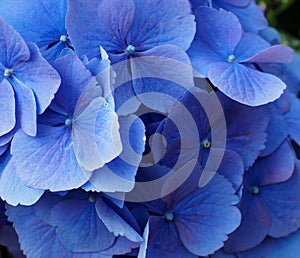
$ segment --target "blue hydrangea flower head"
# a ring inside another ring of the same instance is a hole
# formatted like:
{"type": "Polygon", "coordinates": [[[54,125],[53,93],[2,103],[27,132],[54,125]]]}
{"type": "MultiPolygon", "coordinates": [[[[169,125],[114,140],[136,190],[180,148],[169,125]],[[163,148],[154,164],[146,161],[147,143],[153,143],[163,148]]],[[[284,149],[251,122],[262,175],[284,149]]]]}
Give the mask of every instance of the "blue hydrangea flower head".
{"type": "Polygon", "coordinates": [[[232,0],[190,0],[193,5],[194,12],[197,13],[197,9],[201,6],[207,6],[212,7],[219,10],[221,8],[225,10],[229,11],[235,14],[238,18],[243,28],[247,32],[252,32],[256,33],[266,28],[268,24],[263,12],[261,8],[254,1],[250,0],[238,0],[240,1],[232,0]]]}
{"type": "Polygon", "coordinates": [[[17,172],[24,184],[33,188],[44,189],[49,189],[53,191],[59,191],[72,189],[84,185],[92,175],[89,171],[92,171],[102,166],[116,157],[121,153],[122,148],[122,144],[120,139],[118,117],[114,110],[113,106],[108,103],[102,95],[103,91],[102,87],[97,80],[77,57],[72,55],[66,55],[55,61],[54,66],[60,73],[62,79],[62,83],[50,108],[39,118],[38,133],[36,137],[28,137],[20,131],[17,132],[12,142],[11,150],[12,156],[11,162],[14,163],[17,172]]]}
{"type": "Polygon", "coordinates": [[[147,248],[147,257],[178,257],[188,257],[195,258],[199,256],[204,256],[212,253],[223,246],[223,242],[227,239],[226,235],[234,230],[240,224],[240,214],[234,204],[238,203],[238,198],[234,194],[234,190],[229,182],[223,176],[216,174],[210,182],[206,186],[201,188],[195,187],[196,180],[189,178],[185,184],[163,199],[150,202],[144,204],[148,210],[150,215],[149,220],[149,236],[147,248]]]}
{"type": "Polygon", "coordinates": [[[258,159],[255,163],[252,168],[245,172],[242,197],[239,205],[242,215],[242,222],[238,229],[231,234],[228,241],[225,244],[225,250],[229,252],[235,252],[247,250],[254,247],[263,241],[267,235],[277,238],[286,236],[295,231],[299,228],[299,223],[297,223],[300,213],[299,202],[300,195],[299,186],[299,168],[294,165],[295,160],[289,143],[286,140],[275,152],[265,157],[258,159]]]}
{"type": "Polygon", "coordinates": [[[127,208],[119,209],[107,198],[103,195],[78,190],[69,192],[67,195],[62,196],[55,194],[45,194],[35,205],[29,206],[6,206],[7,210],[8,219],[13,222],[18,233],[21,246],[28,258],[29,257],[43,256],[52,257],[111,257],[115,254],[123,254],[129,252],[132,248],[136,248],[144,240],[138,232],[139,230],[138,226],[127,208]],[[25,223],[20,218],[26,218],[25,223]],[[36,245],[32,246],[33,241],[36,245]]]}
{"type": "Polygon", "coordinates": [[[147,1],[132,0],[124,1],[113,0],[95,1],[89,1],[78,0],[69,2],[69,10],[67,14],[67,29],[69,33],[75,49],[79,56],[86,55],[89,59],[98,56],[98,50],[100,45],[107,51],[113,63],[123,60],[140,52],[142,52],[164,44],[172,44],[182,48],[184,50],[188,49],[195,33],[195,26],[194,17],[191,13],[190,3],[186,0],[166,1],[153,0],[147,1]],[[153,12],[154,8],[157,11],[153,12]]]}
{"type": "Polygon", "coordinates": [[[1,49],[0,60],[0,82],[1,86],[0,107],[0,112],[2,120],[0,126],[0,137],[10,133],[16,127],[21,127],[24,133],[32,136],[36,135],[37,128],[36,124],[37,114],[42,114],[49,105],[60,85],[60,78],[58,74],[41,55],[36,45],[32,43],[26,44],[20,34],[11,27],[7,22],[0,18],[0,45],[1,49]]]}
{"type": "Polygon", "coordinates": [[[1,2],[0,11],[0,15],[14,27],[23,37],[28,42],[34,42],[39,48],[43,56],[51,63],[59,57],[62,53],[65,54],[69,52],[73,52],[71,43],[65,27],[65,18],[68,7],[68,0],[52,0],[30,1],[24,0],[20,1],[16,0],[11,1],[9,0],[5,0],[1,2]]]}
{"type": "Polygon", "coordinates": [[[197,31],[195,39],[191,47],[188,52],[191,58],[194,68],[198,71],[200,76],[208,78],[218,89],[231,98],[246,105],[255,106],[261,105],[275,100],[282,94],[286,86],[280,79],[273,75],[260,71],[259,63],[284,63],[292,61],[293,55],[293,51],[288,47],[281,45],[276,45],[272,46],[266,41],[257,35],[252,33],[244,33],[239,21],[235,15],[222,9],[218,11],[214,9],[206,7],[200,7],[196,16],[197,26],[197,31]]]}

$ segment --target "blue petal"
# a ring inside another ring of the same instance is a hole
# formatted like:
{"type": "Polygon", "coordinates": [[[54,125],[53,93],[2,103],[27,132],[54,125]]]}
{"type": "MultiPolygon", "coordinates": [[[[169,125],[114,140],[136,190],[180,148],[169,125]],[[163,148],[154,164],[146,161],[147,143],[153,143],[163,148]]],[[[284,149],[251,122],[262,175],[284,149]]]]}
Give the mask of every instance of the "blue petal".
{"type": "Polygon", "coordinates": [[[44,192],[44,190],[30,188],[24,185],[24,183],[20,180],[19,176],[16,172],[14,161],[10,156],[8,151],[4,161],[1,161],[2,165],[8,163],[4,168],[0,167],[0,194],[1,198],[11,205],[15,206],[19,204],[26,205],[31,205],[37,202],[44,192]]]}
{"type": "Polygon", "coordinates": [[[16,122],[15,113],[15,105],[14,92],[12,86],[8,83],[9,82],[5,79],[1,81],[0,86],[1,90],[0,101],[0,107],[1,121],[2,119],[0,126],[0,136],[2,136],[11,131],[14,127],[16,122]]]}
{"type": "Polygon", "coordinates": [[[228,0],[217,1],[220,7],[232,12],[233,13],[238,17],[240,22],[243,27],[244,30],[247,31],[257,33],[261,30],[267,27],[268,24],[263,12],[261,8],[255,2],[247,0],[240,1],[228,0]],[[224,2],[225,3],[220,3],[220,2],[224,2]]]}
{"type": "Polygon", "coordinates": [[[135,7],[135,18],[133,21],[132,26],[127,38],[127,41],[141,50],[149,49],[159,45],[167,44],[171,44],[179,46],[184,50],[188,49],[192,41],[196,31],[194,17],[191,13],[190,5],[189,1],[183,0],[176,0],[176,2],[169,0],[162,1],[158,0],[143,1],[133,0],[135,7]],[[154,7],[156,11],[153,12],[154,7]]]}
{"type": "Polygon", "coordinates": [[[16,157],[15,164],[17,172],[20,177],[22,182],[26,185],[34,188],[45,189],[49,189],[53,191],[61,191],[76,188],[84,184],[88,180],[89,176],[77,163],[72,144],[71,137],[71,131],[64,127],[55,127],[40,125],[38,135],[35,137],[30,137],[19,131],[16,134],[13,140],[11,149],[12,153],[16,157]]]}
{"type": "Polygon", "coordinates": [[[165,222],[162,217],[157,217],[151,216],[149,222],[149,237],[146,257],[154,257],[169,258],[171,253],[173,258],[183,258],[181,257],[189,258],[195,258],[199,256],[197,256],[191,253],[184,247],[179,238],[178,232],[175,224],[171,222],[172,223],[165,222]]]}
{"type": "Polygon", "coordinates": [[[275,100],[282,94],[286,86],[280,79],[270,74],[261,72],[247,67],[243,65],[235,63],[225,63],[218,65],[211,68],[208,73],[208,77],[214,85],[220,89],[224,94],[233,99],[241,103],[251,106],[257,106],[262,105],[275,100]]]}
{"type": "Polygon", "coordinates": [[[20,124],[22,129],[26,134],[31,136],[35,136],[37,132],[37,127],[36,123],[37,115],[37,107],[35,101],[35,97],[33,91],[25,84],[17,79],[14,79],[12,82],[13,87],[17,96],[16,100],[17,108],[17,115],[19,112],[20,120],[20,124]]]}
{"type": "Polygon", "coordinates": [[[206,7],[201,7],[197,12],[196,17],[197,27],[197,31],[195,39],[200,41],[203,44],[215,54],[225,60],[233,53],[241,38],[242,34],[242,29],[237,17],[233,14],[222,9],[218,11],[214,9],[206,7]]]}
{"type": "Polygon", "coordinates": [[[281,183],[275,184],[270,185],[261,189],[261,201],[268,212],[269,212],[272,222],[270,230],[269,235],[276,238],[286,236],[295,231],[300,227],[298,220],[300,216],[300,184],[299,186],[300,178],[300,167],[299,161],[293,174],[291,178],[287,181],[281,183]]]}
{"type": "Polygon", "coordinates": [[[30,51],[30,58],[28,62],[22,63],[17,67],[15,68],[15,72],[19,80],[27,86],[34,92],[37,104],[37,110],[38,114],[42,114],[50,104],[52,100],[60,85],[61,80],[59,74],[48,63],[41,55],[36,45],[32,43],[28,43],[28,47],[30,51]]]}
{"type": "Polygon", "coordinates": [[[294,159],[293,152],[290,145],[286,139],[281,145],[278,149],[268,156],[259,159],[250,170],[253,175],[257,179],[256,183],[260,185],[265,185],[277,183],[285,181],[290,178],[294,170],[294,159]]]}
{"type": "Polygon", "coordinates": [[[73,252],[95,252],[107,249],[114,244],[115,238],[113,234],[109,232],[98,216],[95,208],[95,204],[89,201],[87,193],[87,198],[82,200],[76,199],[67,199],[59,201],[53,208],[51,214],[51,219],[57,228],[56,230],[59,240],[65,245],[67,249],[73,252]]]}
{"type": "Polygon", "coordinates": [[[241,209],[242,216],[242,220],[240,225],[229,237],[228,241],[225,242],[225,250],[231,253],[239,251],[243,251],[254,247],[258,244],[262,242],[269,232],[271,225],[271,218],[259,199],[254,197],[250,195],[246,195],[242,201],[243,205],[241,209]]]}
{"type": "Polygon", "coordinates": [[[118,191],[128,192],[132,189],[134,185],[136,172],[139,164],[141,160],[144,149],[144,135],[145,131],[142,121],[133,115],[128,116],[119,118],[121,139],[123,145],[123,149],[119,157],[116,158],[107,164],[103,167],[97,170],[93,171],[92,178],[91,176],[90,181],[95,188],[99,191],[111,192],[118,191]]]}
{"type": "Polygon", "coordinates": [[[261,63],[288,63],[292,61],[293,59],[294,53],[293,49],[283,45],[273,45],[266,49],[247,59],[240,60],[240,62],[261,63]]]}
{"type": "Polygon", "coordinates": [[[249,168],[254,162],[260,153],[261,150],[265,148],[264,144],[267,136],[265,132],[267,128],[270,116],[270,112],[268,108],[264,106],[255,108],[243,105],[227,98],[222,94],[218,94],[223,106],[224,114],[226,120],[227,126],[227,148],[233,150],[239,154],[242,158],[246,168],[249,168]]]}
{"type": "Polygon", "coordinates": [[[125,208],[121,209],[118,209],[121,214],[121,215],[119,214],[110,207],[109,206],[105,201],[100,198],[99,198],[96,203],[96,210],[99,217],[110,232],[112,232],[116,237],[119,236],[123,236],[132,241],[137,243],[141,243],[143,240],[141,236],[139,234],[123,217],[122,219],[122,214],[123,212],[126,216],[128,212],[129,211],[125,208]]]}
{"type": "MultiPolygon", "coordinates": [[[[0,61],[5,68],[12,68],[13,65],[18,64],[22,62],[26,62],[30,57],[30,52],[25,42],[18,32],[11,27],[3,18],[0,18],[0,46],[2,50],[0,56],[0,61]]],[[[3,78],[3,74],[1,74],[2,79],[3,78]]],[[[1,71],[4,68],[2,67],[1,71]]]]}
{"type": "Polygon", "coordinates": [[[99,47],[100,45],[109,53],[123,52],[127,46],[125,43],[125,39],[134,18],[135,7],[132,0],[127,1],[109,0],[101,1],[96,3],[83,0],[69,1],[69,8],[66,19],[67,29],[71,38],[74,47],[79,56],[86,55],[90,59],[100,56],[99,47]],[[86,28],[83,30],[80,28],[86,28]]]}
{"type": "Polygon", "coordinates": [[[70,116],[72,116],[75,110],[76,105],[83,90],[90,80],[93,78],[90,71],[86,68],[79,58],[73,55],[67,55],[60,58],[53,63],[54,68],[59,72],[61,79],[61,85],[55,97],[55,102],[59,104],[67,113],[70,116]]]}
{"type": "Polygon", "coordinates": [[[261,151],[260,156],[265,156],[269,155],[277,149],[282,143],[286,138],[288,135],[288,129],[283,117],[281,113],[271,104],[270,109],[270,118],[267,130],[266,129],[267,136],[267,140],[265,143],[265,148],[261,151]]]}
{"type": "Polygon", "coordinates": [[[270,47],[270,44],[258,35],[251,33],[243,33],[242,37],[233,54],[236,58],[238,62],[243,62],[243,60],[246,60],[254,56],[258,53],[261,52],[270,47]],[[252,43],[255,42],[255,44],[252,43]]]}
{"type": "Polygon", "coordinates": [[[153,47],[152,49],[137,54],[138,58],[130,58],[133,80],[133,87],[136,94],[143,104],[152,109],[165,113],[169,112],[177,98],[194,85],[193,78],[193,71],[188,57],[183,50],[176,46],[168,45],[153,47]],[[170,71],[169,67],[173,67],[170,71]]]}
{"type": "Polygon", "coordinates": [[[297,232],[290,235],[288,237],[276,239],[270,238],[266,238],[261,244],[254,248],[248,251],[239,253],[239,257],[242,258],[250,258],[257,257],[261,256],[265,258],[270,258],[295,257],[295,258],[299,255],[300,251],[300,247],[299,243],[300,239],[300,230],[297,231],[297,232]]]}
{"type": "Polygon", "coordinates": [[[227,235],[237,228],[240,222],[241,217],[238,209],[233,205],[238,202],[238,198],[233,194],[234,190],[229,182],[225,178],[220,175],[216,174],[210,182],[206,186],[195,191],[187,196],[174,206],[172,209],[174,213],[174,220],[181,240],[186,248],[191,252],[198,255],[203,256],[213,253],[218,249],[223,246],[223,241],[227,240],[227,235]]]}
{"type": "Polygon", "coordinates": [[[62,244],[57,238],[55,228],[49,225],[37,217],[34,211],[34,206],[28,206],[30,207],[22,206],[13,207],[6,204],[8,219],[13,222],[16,230],[18,234],[20,244],[22,249],[24,253],[27,257],[55,257],[70,258],[71,256],[69,252],[62,244]]]}
{"type": "Polygon", "coordinates": [[[299,146],[300,144],[300,123],[299,119],[300,109],[300,102],[299,100],[296,96],[292,95],[291,96],[291,107],[289,111],[284,115],[284,119],[287,124],[290,137],[295,141],[296,141],[299,146]]]}
{"type": "Polygon", "coordinates": [[[222,161],[218,170],[218,173],[224,176],[232,185],[235,190],[239,189],[241,185],[243,180],[244,166],[242,159],[236,152],[228,150],[226,150],[223,157],[222,161]]]}
{"type": "Polygon", "coordinates": [[[37,44],[41,50],[42,53],[47,60],[51,62],[55,60],[59,55],[62,49],[68,46],[64,43],[59,41],[61,35],[67,35],[65,28],[65,17],[68,5],[66,0],[44,0],[32,2],[33,1],[4,0],[0,8],[0,15],[12,25],[24,38],[28,42],[33,42],[37,44]],[[57,42],[54,46],[49,48],[49,45],[54,43],[57,42]],[[60,48],[56,48],[57,44],[60,48]]]}
{"type": "Polygon", "coordinates": [[[92,100],[86,109],[77,114],[75,110],[73,124],[74,148],[76,157],[78,162],[85,170],[92,171],[111,161],[121,153],[122,145],[119,133],[119,126],[117,114],[113,110],[105,100],[104,98],[100,97],[92,100]]]}

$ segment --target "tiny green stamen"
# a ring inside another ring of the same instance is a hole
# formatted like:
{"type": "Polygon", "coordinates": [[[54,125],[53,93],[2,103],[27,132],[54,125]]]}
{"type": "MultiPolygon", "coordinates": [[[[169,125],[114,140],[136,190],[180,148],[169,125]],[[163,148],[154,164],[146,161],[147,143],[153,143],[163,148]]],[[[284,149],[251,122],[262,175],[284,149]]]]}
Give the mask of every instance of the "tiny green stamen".
{"type": "Polygon", "coordinates": [[[68,127],[72,126],[73,120],[69,118],[65,120],[65,125],[68,127]]]}
{"type": "Polygon", "coordinates": [[[236,59],[234,55],[230,55],[228,58],[228,62],[235,62],[236,60],[236,59]]]}
{"type": "Polygon", "coordinates": [[[67,40],[67,36],[65,35],[61,35],[60,38],[60,42],[66,42],[67,40]]]}
{"type": "Polygon", "coordinates": [[[164,219],[167,221],[173,221],[174,219],[174,214],[170,211],[166,212],[164,215],[164,219]]]}
{"type": "Polygon", "coordinates": [[[255,195],[259,194],[260,190],[258,186],[253,186],[253,188],[252,186],[250,190],[253,195],[255,195]]]}
{"type": "Polygon", "coordinates": [[[206,138],[203,142],[204,149],[205,148],[210,148],[211,146],[211,142],[207,139],[206,138]]]}
{"type": "Polygon", "coordinates": [[[8,69],[8,68],[4,70],[4,75],[5,77],[9,77],[12,76],[13,72],[13,70],[12,69],[8,69]]]}
{"type": "Polygon", "coordinates": [[[126,49],[125,48],[125,53],[129,55],[133,55],[134,54],[136,50],[135,46],[131,45],[128,45],[126,49]]]}

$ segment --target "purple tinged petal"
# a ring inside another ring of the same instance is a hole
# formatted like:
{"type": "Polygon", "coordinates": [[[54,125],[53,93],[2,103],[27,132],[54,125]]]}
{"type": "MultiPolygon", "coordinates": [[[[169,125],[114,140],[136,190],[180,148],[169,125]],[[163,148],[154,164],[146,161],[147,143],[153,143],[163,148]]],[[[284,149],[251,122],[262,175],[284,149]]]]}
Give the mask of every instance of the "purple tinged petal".
{"type": "Polygon", "coordinates": [[[278,183],[286,180],[290,178],[294,170],[294,162],[295,162],[292,150],[290,145],[287,139],[275,152],[268,156],[259,159],[254,165],[251,169],[251,173],[254,173],[256,180],[259,185],[266,185],[278,183]]]}
{"type": "Polygon", "coordinates": [[[271,218],[259,199],[248,195],[242,200],[243,204],[241,211],[242,215],[242,220],[240,225],[229,237],[228,241],[225,242],[225,250],[230,253],[247,250],[254,247],[258,244],[262,242],[269,232],[271,225],[271,218]]]}
{"type": "Polygon", "coordinates": [[[72,252],[95,252],[107,249],[113,245],[115,238],[113,234],[108,231],[106,227],[99,218],[96,211],[94,203],[90,202],[88,198],[83,200],[73,199],[69,199],[60,201],[53,208],[51,214],[51,219],[56,226],[57,238],[63,243],[66,248],[72,252]]]}
{"type": "Polygon", "coordinates": [[[268,126],[266,131],[267,135],[267,140],[265,143],[265,148],[261,151],[260,156],[265,156],[269,155],[275,151],[283,142],[287,137],[288,135],[288,129],[283,117],[283,116],[272,104],[270,107],[270,118],[268,126]]]}
{"type": "Polygon", "coordinates": [[[238,202],[238,198],[234,194],[234,190],[228,180],[226,180],[223,176],[216,174],[210,182],[206,186],[195,191],[187,196],[174,206],[172,209],[174,213],[174,221],[178,230],[178,233],[183,244],[188,250],[194,254],[202,256],[211,254],[223,246],[223,241],[227,240],[227,235],[236,229],[239,225],[241,217],[238,209],[233,205],[238,202]]]}
{"type": "Polygon", "coordinates": [[[149,237],[148,244],[147,253],[146,257],[154,257],[169,258],[171,253],[173,258],[181,258],[183,257],[188,258],[194,258],[199,257],[191,253],[184,247],[179,238],[178,232],[175,224],[171,222],[172,223],[165,222],[162,217],[151,216],[149,222],[149,237]]]}
{"type": "Polygon", "coordinates": [[[26,185],[34,188],[45,189],[49,189],[53,191],[63,191],[79,187],[85,183],[91,175],[82,169],[78,164],[75,156],[71,139],[71,131],[64,127],[52,127],[43,125],[39,125],[39,134],[35,137],[31,137],[26,135],[20,131],[17,132],[12,142],[11,153],[17,157],[18,157],[15,162],[17,172],[22,182],[26,185]]]}
{"type": "Polygon", "coordinates": [[[260,151],[266,146],[264,145],[267,136],[265,132],[267,128],[270,116],[270,112],[268,108],[264,106],[255,108],[244,105],[231,100],[226,97],[222,94],[218,94],[221,102],[223,102],[223,107],[227,125],[227,148],[233,150],[239,154],[243,160],[245,167],[248,168],[252,165],[260,153],[260,151]]]}
{"type": "Polygon", "coordinates": [[[242,37],[233,54],[236,58],[238,62],[243,62],[248,59],[256,55],[256,54],[265,50],[271,46],[269,43],[259,36],[253,33],[243,33],[242,37]],[[252,43],[255,42],[255,44],[252,43]]]}
{"type": "Polygon", "coordinates": [[[218,173],[225,177],[232,185],[235,190],[239,189],[241,185],[243,180],[244,166],[242,159],[236,152],[230,150],[226,150],[219,168],[218,173]]]}
{"type": "Polygon", "coordinates": [[[219,56],[227,60],[228,57],[234,53],[234,51],[240,40],[242,35],[242,29],[237,17],[233,14],[222,9],[218,11],[214,9],[206,7],[201,7],[197,12],[196,20],[197,24],[197,33],[195,39],[201,41],[209,49],[219,56]]]}
{"type": "Polygon", "coordinates": [[[276,184],[269,185],[265,187],[261,188],[261,201],[268,212],[269,212],[272,222],[269,234],[272,238],[273,237],[277,238],[286,236],[295,231],[299,228],[300,206],[299,208],[300,196],[300,167],[298,162],[293,174],[287,181],[276,184]]]}
{"type": "Polygon", "coordinates": [[[15,102],[14,91],[12,87],[5,78],[0,84],[1,93],[0,96],[0,111],[1,117],[0,132],[0,136],[2,136],[11,131],[14,127],[16,123],[15,112],[15,102]]]}
{"type": "Polygon", "coordinates": [[[262,105],[275,100],[279,98],[286,86],[280,79],[272,75],[267,73],[263,73],[240,64],[234,63],[225,63],[211,68],[208,73],[208,77],[214,85],[218,87],[224,94],[233,99],[243,104],[251,106],[257,106],[262,105]]]}
{"type": "Polygon", "coordinates": [[[105,202],[100,198],[99,197],[95,205],[96,211],[99,217],[110,232],[112,232],[116,237],[119,236],[123,236],[132,241],[137,243],[141,243],[143,240],[136,230],[121,217],[105,202]]]}
{"type": "Polygon", "coordinates": [[[71,258],[71,254],[69,252],[62,244],[57,238],[55,228],[49,225],[36,216],[34,210],[34,206],[18,206],[14,207],[6,205],[7,210],[6,214],[8,215],[9,220],[13,222],[18,236],[21,247],[24,253],[28,258],[40,257],[52,257],[71,258]]]}
{"type": "Polygon", "coordinates": [[[294,56],[294,50],[289,47],[282,45],[273,45],[266,49],[249,58],[241,60],[239,60],[240,62],[261,63],[288,63],[292,61],[294,56]]]}
{"type": "Polygon", "coordinates": [[[265,258],[274,258],[291,257],[295,257],[295,258],[299,255],[300,251],[300,247],[299,243],[300,237],[300,230],[297,231],[297,232],[290,235],[286,237],[277,239],[271,238],[266,238],[263,243],[262,243],[256,247],[245,252],[239,253],[239,258],[250,258],[262,256],[265,258]]]}

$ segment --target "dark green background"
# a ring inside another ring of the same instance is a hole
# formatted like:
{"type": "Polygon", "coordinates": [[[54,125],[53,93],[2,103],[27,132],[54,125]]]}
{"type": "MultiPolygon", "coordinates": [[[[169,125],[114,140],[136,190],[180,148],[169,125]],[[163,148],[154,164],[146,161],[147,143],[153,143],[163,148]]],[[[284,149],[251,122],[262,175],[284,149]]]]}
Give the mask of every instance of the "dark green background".
{"type": "Polygon", "coordinates": [[[300,55],[300,0],[259,0],[258,2],[265,11],[266,16],[269,22],[269,25],[276,28],[280,33],[282,39],[282,43],[290,46],[296,50],[300,55]]]}

